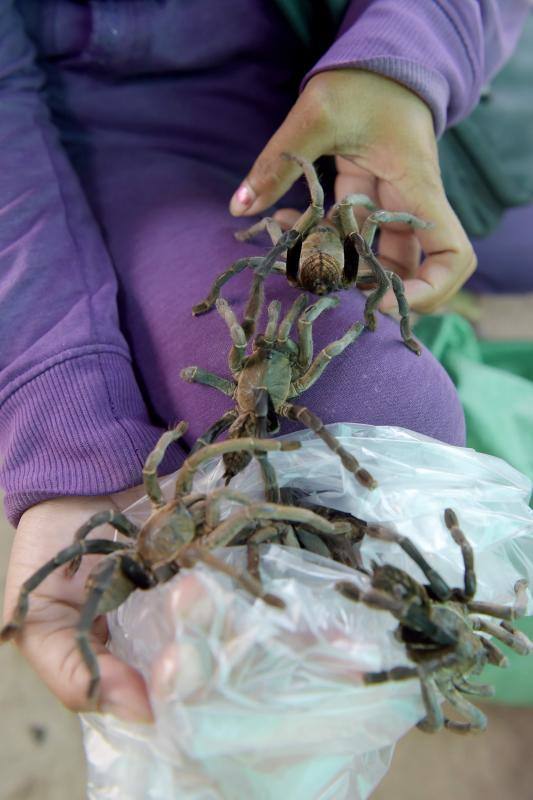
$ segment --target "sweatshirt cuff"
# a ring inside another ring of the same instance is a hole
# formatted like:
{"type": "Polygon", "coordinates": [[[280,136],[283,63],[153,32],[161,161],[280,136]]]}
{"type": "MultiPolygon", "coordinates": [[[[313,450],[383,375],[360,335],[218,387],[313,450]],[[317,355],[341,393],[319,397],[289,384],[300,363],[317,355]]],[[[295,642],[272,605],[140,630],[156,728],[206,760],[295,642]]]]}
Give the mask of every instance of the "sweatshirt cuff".
{"type": "MultiPolygon", "coordinates": [[[[101,352],[63,360],[25,383],[6,399],[0,409],[0,430],[3,460],[0,470],[0,482],[5,491],[5,510],[10,522],[16,527],[23,512],[36,503],[56,497],[110,494],[141,483],[143,462],[165,430],[151,423],[128,358],[114,353],[101,352]]],[[[183,463],[184,452],[177,442],[169,448],[159,470],[162,475],[172,472],[183,463]]]]}
{"type": "Polygon", "coordinates": [[[435,0],[423,3],[418,0],[375,0],[360,15],[353,6],[348,11],[336,41],[305,77],[302,86],[314,75],[325,70],[344,68],[358,68],[381,74],[402,84],[420,96],[432,111],[436,135],[440,136],[446,127],[467,115],[477,102],[483,79],[483,47],[472,40],[472,20],[467,21],[448,0],[435,0]]]}

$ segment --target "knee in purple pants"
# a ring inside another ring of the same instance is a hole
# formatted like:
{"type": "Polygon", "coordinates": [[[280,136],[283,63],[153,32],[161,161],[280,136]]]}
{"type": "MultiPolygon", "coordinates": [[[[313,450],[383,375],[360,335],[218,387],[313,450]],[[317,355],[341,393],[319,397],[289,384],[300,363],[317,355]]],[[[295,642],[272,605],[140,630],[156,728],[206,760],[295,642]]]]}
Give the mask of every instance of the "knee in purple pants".
{"type": "MultiPolygon", "coordinates": [[[[190,308],[205,297],[214,277],[243,255],[265,253],[265,244],[239,244],[232,235],[239,223],[229,216],[227,204],[234,182],[216,169],[173,154],[147,152],[134,159],[135,170],[131,170],[132,154],[122,156],[102,151],[93,159],[89,193],[95,210],[103,226],[119,278],[121,319],[149,402],[159,418],[169,425],[182,418],[190,422],[189,439],[190,443],[233,405],[231,399],[209,387],[185,383],[178,374],[184,366],[195,365],[228,378],[227,356],[231,343],[227,326],[215,311],[194,319],[190,308]]],[[[380,313],[376,333],[365,332],[331,363],[318,381],[299,399],[327,423],[340,421],[402,426],[453,444],[464,444],[464,419],[456,392],[447,374],[427,350],[418,358],[402,344],[398,323],[380,313]]],[[[321,315],[315,325],[315,354],[328,343],[342,336],[351,324],[363,318],[364,296],[357,290],[342,293],[340,306],[321,315]]],[[[223,294],[241,319],[253,274],[247,269],[224,287],[223,294]]],[[[285,310],[298,295],[281,276],[269,276],[266,285],[266,300],[280,299],[285,310]]],[[[294,429],[294,423],[283,423],[282,432],[294,429]]],[[[265,313],[257,330],[264,330],[265,313]]]]}

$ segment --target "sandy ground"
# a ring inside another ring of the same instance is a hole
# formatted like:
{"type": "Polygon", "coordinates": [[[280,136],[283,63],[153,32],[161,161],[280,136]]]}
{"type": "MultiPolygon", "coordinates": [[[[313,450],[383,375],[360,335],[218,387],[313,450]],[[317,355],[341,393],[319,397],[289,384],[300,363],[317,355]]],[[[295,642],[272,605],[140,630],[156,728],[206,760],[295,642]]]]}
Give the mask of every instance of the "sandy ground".
{"type": "MultiPolygon", "coordinates": [[[[431,736],[414,731],[404,738],[397,748],[390,771],[373,796],[374,800],[533,800],[533,710],[514,709],[493,705],[486,709],[489,719],[489,730],[482,735],[463,738],[447,732],[431,736]]],[[[80,800],[85,796],[84,756],[77,717],[64,709],[45,688],[12,646],[0,648],[0,800],[80,800]]],[[[496,338],[533,338],[533,296],[517,299],[514,304],[506,298],[505,307],[493,300],[485,299],[478,330],[483,333],[484,320],[490,319],[490,332],[496,338]]],[[[3,580],[13,531],[5,521],[0,519],[0,594],[3,595],[3,580]]]]}

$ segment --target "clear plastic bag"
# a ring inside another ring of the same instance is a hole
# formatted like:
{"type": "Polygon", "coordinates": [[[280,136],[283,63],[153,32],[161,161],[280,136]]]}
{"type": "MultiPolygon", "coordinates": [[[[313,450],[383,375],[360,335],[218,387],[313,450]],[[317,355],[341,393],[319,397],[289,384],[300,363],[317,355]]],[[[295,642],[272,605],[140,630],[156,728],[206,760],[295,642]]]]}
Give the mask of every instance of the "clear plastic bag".
{"type": "MultiPolygon", "coordinates": [[[[156,719],[154,726],[129,725],[106,715],[87,714],[82,718],[88,764],[89,799],[220,800],[365,800],[386,772],[397,740],[424,715],[418,680],[363,686],[360,673],[408,664],[404,649],[392,636],[397,623],[391,615],[345,599],[333,588],[337,580],[349,578],[366,586],[367,576],[312,553],[269,544],[261,549],[261,573],[265,588],[286,600],[285,612],[269,606],[233,586],[230,579],[202,565],[183,571],[170,582],[144,593],[137,591],[109,618],[112,651],[139,669],[147,681],[156,719]]],[[[289,435],[302,441],[302,449],[270,455],[281,485],[304,489],[310,502],[347,511],[370,522],[384,523],[411,537],[432,564],[452,585],[463,585],[462,557],[443,521],[444,508],[453,507],[474,550],[478,585],[476,599],[512,604],[516,579],[533,576],[533,512],[529,509],[530,481],[500,459],[444,444],[400,428],[341,424],[328,427],[380,483],[372,493],[360,486],[321,441],[308,432],[289,435]]],[[[398,546],[366,538],[362,547],[363,560],[394,563],[423,581],[420,571],[398,546]]],[[[260,499],[263,482],[254,461],[231,485],[260,499]]],[[[211,461],[198,474],[194,488],[206,492],[221,484],[222,466],[211,461]]],[[[234,565],[245,566],[243,547],[221,549],[216,553],[234,565]]],[[[149,505],[144,498],[125,513],[137,523],[145,520],[149,505]]],[[[162,484],[170,496],[174,482],[169,477],[162,484]]]]}

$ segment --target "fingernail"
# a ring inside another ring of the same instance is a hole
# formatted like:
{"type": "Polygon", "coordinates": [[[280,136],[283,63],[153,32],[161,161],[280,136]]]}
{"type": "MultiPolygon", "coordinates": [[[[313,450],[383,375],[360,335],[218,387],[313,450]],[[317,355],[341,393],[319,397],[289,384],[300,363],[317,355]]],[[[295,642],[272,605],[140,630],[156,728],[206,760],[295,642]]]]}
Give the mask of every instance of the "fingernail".
{"type": "Polygon", "coordinates": [[[235,192],[230,202],[230,213],[237,216],[243,213],[250,208],[256,198],[255,194],[247,184],[243,183],[235,192]]]}

